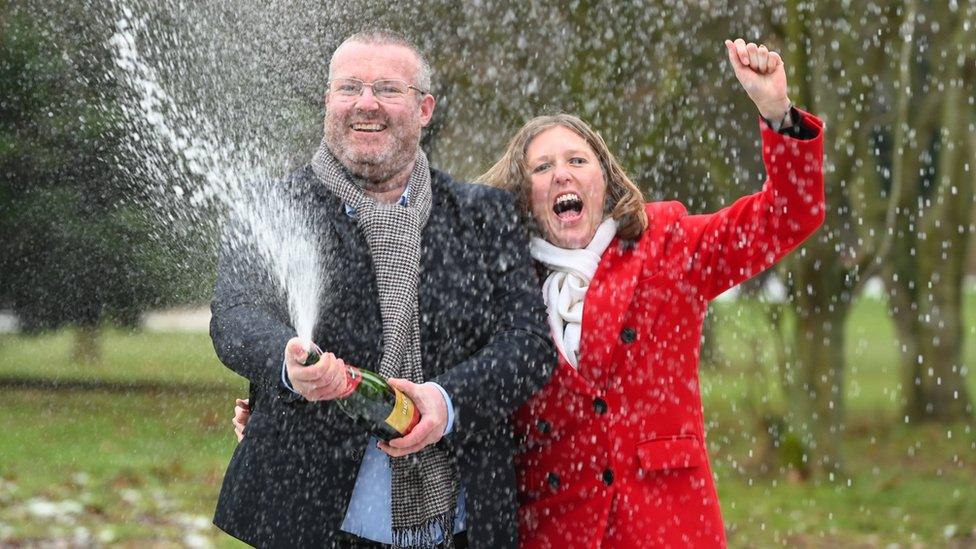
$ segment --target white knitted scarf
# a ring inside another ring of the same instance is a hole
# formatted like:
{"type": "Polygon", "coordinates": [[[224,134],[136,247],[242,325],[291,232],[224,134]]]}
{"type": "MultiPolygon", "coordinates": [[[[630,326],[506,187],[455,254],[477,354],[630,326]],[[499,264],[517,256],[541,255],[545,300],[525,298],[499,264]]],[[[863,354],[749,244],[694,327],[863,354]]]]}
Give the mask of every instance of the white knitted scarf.
{"type": "Polygon", "coordinates": [[[612,218],[607,218],[599,226],[589,244],[583,249],[565,249],[554,245],[541,238],[533,237],[530,244],[530,250],[532,257],[546,266],[550,272],[543,286],[544,300],[547,307],[549,324],[558,349],[570,364],[575,368],[579,368],[579,349],[585,296],[600,261],[602,255],[617,233],[617,222],[612,218]]]}

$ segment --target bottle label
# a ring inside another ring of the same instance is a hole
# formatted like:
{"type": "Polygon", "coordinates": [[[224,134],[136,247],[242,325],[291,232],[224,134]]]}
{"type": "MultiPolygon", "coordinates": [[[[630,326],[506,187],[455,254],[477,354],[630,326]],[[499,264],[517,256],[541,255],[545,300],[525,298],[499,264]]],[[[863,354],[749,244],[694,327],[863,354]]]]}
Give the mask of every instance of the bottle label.
{"type": "Polygon", "coordinates": [[[412,401],[398,389],[392,387],[395,394],[395,401],[393,409],[390,414],[386,419],[385,422],[402,435],[407,435],[419,421],[419,413],[412,401]]]}

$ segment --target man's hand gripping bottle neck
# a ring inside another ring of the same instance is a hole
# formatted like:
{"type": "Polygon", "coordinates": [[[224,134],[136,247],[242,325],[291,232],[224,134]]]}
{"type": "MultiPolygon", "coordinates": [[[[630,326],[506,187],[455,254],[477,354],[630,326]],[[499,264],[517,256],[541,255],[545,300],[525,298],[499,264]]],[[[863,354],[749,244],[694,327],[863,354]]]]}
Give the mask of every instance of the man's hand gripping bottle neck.
{"type": "MultiPolygon", "coordinates": [[[[387,441],[407,435],[420,420],[420,414],[412,400],[400,391],[389,384],[386,378],[371,371],[346,364],[346,391],[335,400],[342,411],[359,423],[379,439],[387,441]]],[[[324,353],[317,345],[312,344],[308,350],[308,355],[301,364],[308,366],[316,364],[324,353]]]]}

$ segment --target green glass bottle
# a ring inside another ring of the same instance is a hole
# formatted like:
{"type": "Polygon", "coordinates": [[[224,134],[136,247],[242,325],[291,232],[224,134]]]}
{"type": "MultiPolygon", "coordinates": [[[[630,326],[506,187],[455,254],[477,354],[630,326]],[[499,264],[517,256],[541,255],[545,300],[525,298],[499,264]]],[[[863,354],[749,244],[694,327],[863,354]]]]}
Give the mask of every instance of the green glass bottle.
{"type": "MultiPolygon", "coordinates": [[[[403,393],[390,385],[384,377],[374,372],[347,364],[346,369],[347,382],[345,392],[336,399],[337,404],[344,413],[364,426],[377,438],[386,441],[406,436],[420,420],[420,414],[412,400],[403,393]]],[[[316,364],[323,353],[314,343],[308,351],[308,355],[302,364],[307,366],[316,364]]]]}

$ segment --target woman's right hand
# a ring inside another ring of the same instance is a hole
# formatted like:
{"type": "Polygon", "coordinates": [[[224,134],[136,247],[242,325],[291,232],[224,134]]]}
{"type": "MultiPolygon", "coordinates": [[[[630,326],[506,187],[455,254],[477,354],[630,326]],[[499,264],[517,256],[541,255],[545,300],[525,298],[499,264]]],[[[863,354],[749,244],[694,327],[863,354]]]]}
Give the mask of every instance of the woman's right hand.
{"type": "Polygon", "coordinates": [[[245,427],[249,420],[251,410],[250,408],[248,399],[236,399],[235,403],[234,416],[232,422],[235,434],[239,442],[243,439],[245,427]]]}
{"type": "Polygon", "coordinates": [[[749,43],[738,37],[735,41],[725,40],[730,63],[739,82],[757,107],[762,117],[772,120],[781,120],[789,110],[791,103],[788,97],[787,79],[783,60],[777,52],[768,50],[765,45],[749,43]]]}

